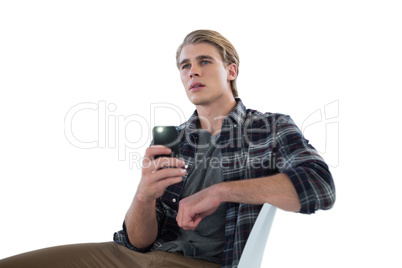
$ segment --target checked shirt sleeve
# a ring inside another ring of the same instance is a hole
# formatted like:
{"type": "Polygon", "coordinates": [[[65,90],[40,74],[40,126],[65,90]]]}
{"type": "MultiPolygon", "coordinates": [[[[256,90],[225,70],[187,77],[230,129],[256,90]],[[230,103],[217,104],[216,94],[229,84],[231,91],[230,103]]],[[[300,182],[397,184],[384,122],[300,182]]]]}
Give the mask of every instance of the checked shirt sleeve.
{"type": "MultiPolygon", "coordinates": [[[[113,239],[115,243],[121,244],[130,249],[135,251],[142,252],[149,252],[153,245],[148,246],[150,247],[144,248],[137,248],[131,244],[130,240],[129,242],[128,234],[127,234],[125,222],[123,222],[123,226],[122,230],[119,231],[114,233],[113,239]]],[[[158,228],[160,232],[161,229],[161,223],[162,223],[164,219],[164,215],[161,203],[159,198],[158,197],[156,204],[156,215],[158,223],[158,228]]]]}
{"type": "Polygon", "coordinates": [[[281,116],[277,122],[276,137],[277,155],[276,153],[277,167],[280,172],[288,175],[294,186],[300,199],[301,207],[300,213],[309,214],[313,213],[319,209],[330,209],[333,205],[335,201],[335,188],[332,176],[325,162],[315,149],[303,136],[300,130],[289,116],[281,116]]]}

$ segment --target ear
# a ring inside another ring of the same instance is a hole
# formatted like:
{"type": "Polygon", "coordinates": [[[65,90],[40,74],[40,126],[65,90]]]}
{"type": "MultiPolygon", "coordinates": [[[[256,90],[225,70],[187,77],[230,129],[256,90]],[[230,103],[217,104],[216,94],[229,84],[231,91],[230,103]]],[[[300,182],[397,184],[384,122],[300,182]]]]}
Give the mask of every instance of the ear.
{"type": "Polygon", "coordinates": [[[237,75],[237,65],[235,63],[231,63],[231,64],[227,66],[228,77],[228,81],[229,80],[231,81],[236,79],[237,75]]]}

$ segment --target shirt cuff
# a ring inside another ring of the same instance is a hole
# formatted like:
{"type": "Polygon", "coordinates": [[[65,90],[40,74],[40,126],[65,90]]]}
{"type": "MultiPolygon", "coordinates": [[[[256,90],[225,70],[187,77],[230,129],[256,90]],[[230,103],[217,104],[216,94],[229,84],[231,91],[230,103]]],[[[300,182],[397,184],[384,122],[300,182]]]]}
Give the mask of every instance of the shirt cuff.
{"type": "Polygon", "coordinates": [[[308,194],[312,189],[308,182],[308,176],[305,170],[301,167],[296,167],[298,168],[293,168],[282,171],[289,177],[294,186],[299,198],[301,208],[299,212],[303,214],[310,214],[315,213],[316,209],[316,203],[314,199],[308,194]]]}
{"type": "Polygon", "coordinates": [[[145,252],[149,252],[152,247],[152,245],[146,248],[138,248],[132,245],[130,242],[127,234],[125,222],[123,222],[123,230],[121,230],[117,232],[114,233],[113,240],[117,243],[123,245],[128,248],[135,251],[145,253],[145,252]]]}

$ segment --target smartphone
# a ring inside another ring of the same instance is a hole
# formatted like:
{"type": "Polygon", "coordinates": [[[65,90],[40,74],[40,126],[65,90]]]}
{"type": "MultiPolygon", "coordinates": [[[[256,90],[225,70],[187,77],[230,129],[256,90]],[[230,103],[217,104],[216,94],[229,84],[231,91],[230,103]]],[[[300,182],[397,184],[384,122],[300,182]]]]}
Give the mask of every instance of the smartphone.
{"type": "Polygon", "coordinates": [[[170,155],[160,155],[154,157],[157,158],[163,156],[174,157],[178,158],[179,154],[178,137],[178,133],[175,126],[155,126],[153,129],[153,141],[154,145],[162,145],[167,147],[171,149],[172,151],[170,155]]]}

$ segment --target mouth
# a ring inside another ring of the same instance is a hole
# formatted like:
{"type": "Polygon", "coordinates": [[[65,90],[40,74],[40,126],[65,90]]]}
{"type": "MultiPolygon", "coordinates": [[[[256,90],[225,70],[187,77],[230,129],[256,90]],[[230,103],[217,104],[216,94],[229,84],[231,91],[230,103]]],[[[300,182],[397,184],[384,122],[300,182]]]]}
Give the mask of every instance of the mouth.
{"type": "Polygon", "coordinates": [[[199,82],[194,82],[196,83],[192,83],[190,86],[190,89],[189,90],[191,91],[203,88],[204,86],[205,88],[205,85],[199,82]]]}

